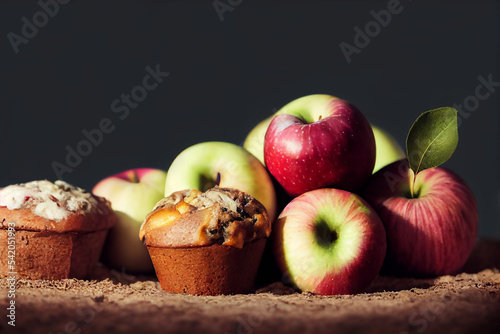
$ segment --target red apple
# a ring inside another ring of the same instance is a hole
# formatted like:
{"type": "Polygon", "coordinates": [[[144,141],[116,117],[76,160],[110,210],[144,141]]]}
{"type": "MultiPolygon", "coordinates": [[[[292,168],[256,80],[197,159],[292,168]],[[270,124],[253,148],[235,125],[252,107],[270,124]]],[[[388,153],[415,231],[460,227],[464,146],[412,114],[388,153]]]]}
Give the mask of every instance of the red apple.
{"type": "Polygon", "coordinates": [[[370,203],[380,216],[386,228],[388,246],[386,259],[383,270],[388,273],[407,276],[430,277],[457,273],[466,262],[476,241],[478,225],[478,214],[476,202],[473,193],[460,177],[448,169],[437,167],[426,169],[418,173],[415,181],[413,198],[410,192],[410,181],[413,177],[413,172],[408,166],[407,160],[403,159],[389,165],[375,173],[362,192],[362,196],[370,203]]]}
{"type": "Polygon", "coordinates": [[[360,111],[350,103],[332,96],[318,95],[310,95],[294,101],[287,105],[287,110],[294,114],[279,114],[274,117],[267,130],[264,142],[264,158],[268,170],[291,196],[297,196],[307,191],[325,187],[332,187],[352,191],[359,189],[371,176],[375,162],[375,139],[369,123],[360,111]]]}
{"type": "Polygon", "coordinates": [[[272,240],[274,253],[279,267],[286,277],[300,289],[324,295],[343,294],[352,294],[360,292],[377,276],[384,260],[386,249],[386,236],[383,224],[377,214],[365,201],[355,194],[337,189],[317,189],[298,196],[287,205],[273,226],[272,240]]]}

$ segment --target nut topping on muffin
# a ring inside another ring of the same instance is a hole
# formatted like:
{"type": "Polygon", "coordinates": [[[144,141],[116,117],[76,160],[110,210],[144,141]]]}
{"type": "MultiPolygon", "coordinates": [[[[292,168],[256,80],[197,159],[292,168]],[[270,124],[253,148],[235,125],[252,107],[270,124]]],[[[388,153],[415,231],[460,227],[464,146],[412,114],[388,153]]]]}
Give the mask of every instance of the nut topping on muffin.
{"type": "Polygon", "coordinates": [[[197,190],[188,190],[178,191],[158,202],[154,209],[145,219],[140,231],[140,237],[146,245],[160,247],[189,247],[219,244],[241,248],[246,243],[260,238],[269,237],[271,230],[271,224],[266,209],[261,203],[251,196],[238,190],[230,188],[220,188],[216,186],[203,193],[197,190]]]}
{"type": "Polygon", "coordinates": [[[83,189],[71,185],[63,181],[59,180],[54,183],[45,180],[35,181],[22,184],[12,185],[0,189],[0,207],[6,207],[10,210],[21,209],[31,209],[34,214],[40,217],[56,221],[59,221],[65,218],[71,213],[88,213],[95,210],[100,210],[100,206],[97,199],[89,193],[85,193],[83,189]]]}
{"type": "MultiPolygon", "coordinates": [[[[15,225],[16,249],[16,270],[19,278],[40,279],[88,278],[99,258],[108,232],[116,222],[116,215],[106,199],[86,192],[63,181],[50,182],[45,180],[41,180],[0,188],[0,243],[6,245],[10,232],[9,227],[15,225]]],[[[0,247],[0,277],[8,271],[7,252],[7,247],[0,247]]]]}

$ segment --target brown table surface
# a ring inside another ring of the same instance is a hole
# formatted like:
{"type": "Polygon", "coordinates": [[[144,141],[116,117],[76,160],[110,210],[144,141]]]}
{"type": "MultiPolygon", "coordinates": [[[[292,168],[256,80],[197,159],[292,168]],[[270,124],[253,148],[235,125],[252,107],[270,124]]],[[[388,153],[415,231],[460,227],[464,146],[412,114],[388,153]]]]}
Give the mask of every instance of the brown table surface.
{"type": "Polygon", "coordinates": [[[297,293],[279,281],[262,287],[255,294],[205,297],[171,294],[163,291],[156,280],[122,274],[99,265],[96,271],[96,281],[70,279],[55,281],[39,281],[18,280],[16,291],[16,327],[7,325],[6,311],[9,301],[7,294],[7,283],[5,279],[0,280],[0,333],[124,333],[299,333],[500,333],[500,241],[480,241],[461,274],[430,279],[398,278],[379,276],[364,294],[342,296],[320,296],[307,293],[297,293]]]}

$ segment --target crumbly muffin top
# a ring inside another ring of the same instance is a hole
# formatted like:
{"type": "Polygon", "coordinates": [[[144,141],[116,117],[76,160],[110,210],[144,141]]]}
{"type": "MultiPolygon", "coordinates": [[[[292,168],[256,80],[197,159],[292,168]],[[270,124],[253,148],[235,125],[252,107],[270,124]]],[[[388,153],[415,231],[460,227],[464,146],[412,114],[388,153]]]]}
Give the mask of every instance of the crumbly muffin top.
{"type": "Polygon", "coordinates": [[[141,228],[139,236],[146,245],[160,247],[189,247],[210,245],[215,243],[242,248],[245,242],[250,242],[257,239],[269,236],[271,231],[271,222],[264,206],[257,200],[248,194],[235,189],[214,187],[203,193],[197,190],[185,190],[176,192],[158,202],[154,209],[146,218],[141,228]]]}
{"type": "Polygon", "coordinates": [[[0,189],[0,207],[6,207],[10,210],[21,209],[30,209],[32,213],[40,217],[55,221],[60,221],[65,218],[71,213],[89,213],[97,210],[101,210],[98,200],[91,194],[78,187],[75,187],[63,181],[59,180],[53,183],[46,180],[41,180],[21,184],[11,185],[4,188],[0,189]]]}

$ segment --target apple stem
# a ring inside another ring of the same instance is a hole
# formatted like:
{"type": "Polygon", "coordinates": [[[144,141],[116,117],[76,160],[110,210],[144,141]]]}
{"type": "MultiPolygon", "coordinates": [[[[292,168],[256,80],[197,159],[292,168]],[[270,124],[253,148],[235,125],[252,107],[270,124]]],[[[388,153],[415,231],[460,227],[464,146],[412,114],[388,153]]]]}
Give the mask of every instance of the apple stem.
{"type": "Polygon", "coordinates": [[[410,179],[410,193],[412,198],[414,198],[414,189],[416,178],[416,173],[413,173],[413,177],[411,178],[410,179]]]}
{"type": "Polygon", "coordinates": [[[318,120],[321,120],[322,119],[322,115],[320,115],[318,120]]]}
{"type": "Polygon", "coordinates": [[[219,172],[218,171],[217,176],[215,182],[215,186],[219,186],[221,180],[221,176],[219,172]]]}
{"type": "Polygon", "coordinates": [[[138,173],[135,171],[133,171],[129,176],[129,180],[133,183],[139,183],[140,180],[139,179],[138,173]]]}

